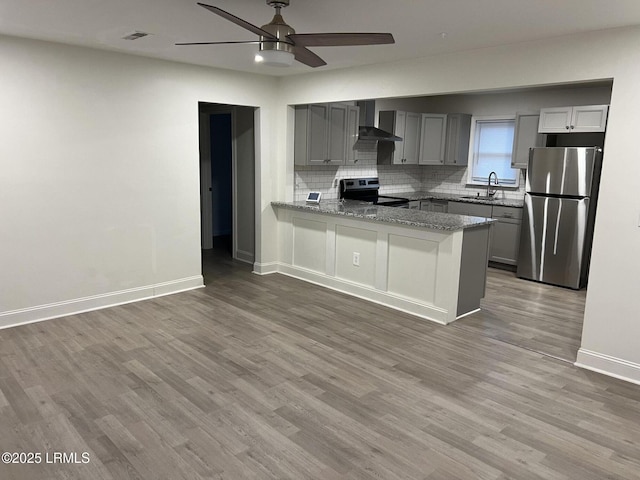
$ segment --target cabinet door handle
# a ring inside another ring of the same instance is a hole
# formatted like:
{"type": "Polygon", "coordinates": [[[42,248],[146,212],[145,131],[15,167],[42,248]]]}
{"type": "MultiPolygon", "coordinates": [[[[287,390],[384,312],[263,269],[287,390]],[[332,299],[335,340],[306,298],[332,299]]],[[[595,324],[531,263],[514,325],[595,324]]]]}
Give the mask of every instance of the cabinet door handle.
{"type": "Polygon", "coordinates": [[[571,125],[571,129],[574,129],[576,127],[573,125],[571,125]]]}
{"type": "Polygon", "coordinates": [[[570,128],[569,124],[568,126],[567,124],[566,129],[569,130],[570,128]]]}

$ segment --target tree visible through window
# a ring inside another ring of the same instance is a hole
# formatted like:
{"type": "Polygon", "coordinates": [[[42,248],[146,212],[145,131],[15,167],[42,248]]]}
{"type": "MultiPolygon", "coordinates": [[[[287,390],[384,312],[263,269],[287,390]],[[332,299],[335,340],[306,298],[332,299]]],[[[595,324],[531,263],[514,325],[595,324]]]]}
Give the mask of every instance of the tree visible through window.
{"type": "Polygon", "coordinates": [[[489,175],[492,171],[497,173],[499,184],[507,186],[518,186],[519,178],[519,170],[511,168],[511,162],[514,136],[515,120],[511,118],[491,118],[475,117],[473,121],[472,134],[472,147],[468,183],[486,184],[489,175]]]}

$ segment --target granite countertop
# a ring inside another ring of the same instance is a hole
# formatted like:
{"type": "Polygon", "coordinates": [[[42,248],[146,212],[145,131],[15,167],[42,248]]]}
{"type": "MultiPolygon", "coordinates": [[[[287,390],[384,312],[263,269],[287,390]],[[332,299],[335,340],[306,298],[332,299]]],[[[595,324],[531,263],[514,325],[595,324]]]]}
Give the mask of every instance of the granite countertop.
{"type": "Polygon", "coordinates": [[[504,206],[520,208],[523,207],[524,201],[511,199],[497,198],[490,200],[482,198],[463,198],[463,195],[458,195],[442,193],[420,192],[405,192],[401,193],[395,193],[383,194],[381,195],[405,198],[410,201],[434,199],[440,200],[455,201],[470,203],[504,206]]]}
{"type": "Polygon", "coordinates": [[[489,218],[431,212],[409,209],[379,206],[364,202],[329,200],[323,201],[318,205],[309,204],[303,201],[293,202],[271,202],[272,205],[277,207],[302,210],[333,215],[340,215],[380,222],[392,223],[416,227],[440,230],[453,231],[489,224],[496,220],[489,218]]]}

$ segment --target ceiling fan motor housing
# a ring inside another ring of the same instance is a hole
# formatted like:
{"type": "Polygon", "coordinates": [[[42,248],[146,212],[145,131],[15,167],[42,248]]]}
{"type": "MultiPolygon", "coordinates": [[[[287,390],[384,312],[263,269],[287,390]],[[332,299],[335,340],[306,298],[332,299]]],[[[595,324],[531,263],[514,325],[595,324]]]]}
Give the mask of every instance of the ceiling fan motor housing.
{"type": "MultiPolygon", "coordinates": [[[[273,50],[283,51],[291,53],[294,53],[293,45],[291,41],[287,39],[287,36],[296,33],[293,28],[286,24],[279,12],[279,6],[276,6],[277,11],[271,22],[262,26],[261,29],[271,34],[279,40],[278,42],[269,42],[270,38],[262,36],[259,39],[264,42],[260,44],[259,49],[260,51],[273,50]]],[[[284,3],[280,1],[276,2],[271,0],[267,0],[267,3],[284,3]]]]}
{"type": "Polygon", "coordinates": [[[266,0],[267,5],[271,6],[275,8],[285,7],[289,6],[290,2],[290,0],[266,0]]]}

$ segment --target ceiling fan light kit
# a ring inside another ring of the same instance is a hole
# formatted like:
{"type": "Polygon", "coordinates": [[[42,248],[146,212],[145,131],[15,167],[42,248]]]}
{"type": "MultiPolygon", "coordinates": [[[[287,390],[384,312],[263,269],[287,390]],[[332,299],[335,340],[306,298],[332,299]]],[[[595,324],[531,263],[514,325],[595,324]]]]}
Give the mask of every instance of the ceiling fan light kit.
{"type": "Polygon", "coordinates": [[[292,65],[295,57],[294,54],[286,51],[278,50],[261,50],[256,54],[255,59],[256,63],[261,63],[265,65],[279,67],[288,67],[292,65]]]}
{"type": "Polygon", "coordinates": [[[217,7],[200,3],[198,5],[261,37],[258,41],[203,42],[179,43],[175,45],[251,44],[259,44],[259,50],[255,57],[255,62],[271,66],[284,67],[291,66],[294,59],[313,68],[326,65],[325,61],[306,47],[368,45],[389,44],[396,43],[390,33],[326,33],[296,34],[294,29],[286,23],[281,15],[281,8],[289,6],[290,0],[266,0],[267,5],[271,6],[277,11],[271,21],[260,28],[217,7]]]}

